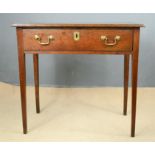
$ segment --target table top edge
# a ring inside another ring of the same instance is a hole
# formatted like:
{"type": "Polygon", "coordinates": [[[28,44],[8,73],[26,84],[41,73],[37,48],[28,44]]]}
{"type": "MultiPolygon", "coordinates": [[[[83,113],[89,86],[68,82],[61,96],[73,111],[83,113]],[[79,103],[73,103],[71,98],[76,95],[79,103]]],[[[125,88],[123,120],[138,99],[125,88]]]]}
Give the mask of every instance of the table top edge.
{"type": "Polygon", "coordinates": [[[118,28],[137,28],[144,27],[144,25],[142,24],[59,24],[53,23],[55,24],[12,24],[13,27],[22,28],[75,28],[73,27],[78,28],[106,28],[104,27],[115,28],[113,27],[118,28]]]}

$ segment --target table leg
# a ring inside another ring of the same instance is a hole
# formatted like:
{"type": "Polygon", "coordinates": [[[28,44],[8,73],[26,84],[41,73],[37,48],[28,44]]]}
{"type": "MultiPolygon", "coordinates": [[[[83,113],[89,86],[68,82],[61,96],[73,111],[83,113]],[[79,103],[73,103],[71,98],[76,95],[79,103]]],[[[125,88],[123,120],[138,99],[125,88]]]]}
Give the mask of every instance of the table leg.
{"type": "Polygon", "coordinates": [[[21,100],[22,115],[23,129],[23,133],[26,134],[27,132],[27,116],[26,101],[26,72],[25,57],[23,46],[22,37],[23,39],[23,33],[22,29],[17,29],[18,46],[18,54],[19,70],[19,76],[20,84],[21,100]]]}
{"type": "Polygon", "coordinates": [[[40,113],[40,109],[39,96],[39,65],[38,54],[33,54],[33,58],[34,70],[34,75],[35,89],[35,93],[36,107],[36,112],[39,113],[40,113]]]}
{"type": "Polygon", "coordinates": [[[130,55],[124,55],[124,99],[123,114],[126,115],[127,115],[127,107],[128,93],[128,87],[129,73],[129,61],[130,55]]]}
{"type": "Polygon", "coordinates": [[[135,131],[136,115],[136,109],[137,93],[137,86],[138,70],[138,63],[139,47],[139,29],[135,29],[134,32],[133,50],[132,57],[132,106],[131,111],[132,109],[131,120],[131,137],[134,137],[135,135],[135,131]]]}

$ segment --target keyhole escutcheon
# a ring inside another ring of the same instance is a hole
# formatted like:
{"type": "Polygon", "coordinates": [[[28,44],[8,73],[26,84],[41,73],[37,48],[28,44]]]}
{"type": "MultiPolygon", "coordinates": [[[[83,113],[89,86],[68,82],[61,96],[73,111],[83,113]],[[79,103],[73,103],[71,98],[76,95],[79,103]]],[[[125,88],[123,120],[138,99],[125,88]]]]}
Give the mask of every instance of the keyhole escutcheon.
{"type": "Polygon", "coordinates": [[[80,40],[80,33],[78,32],[74,32],[73,35],[73,39],[76,41],[80,40]]]}

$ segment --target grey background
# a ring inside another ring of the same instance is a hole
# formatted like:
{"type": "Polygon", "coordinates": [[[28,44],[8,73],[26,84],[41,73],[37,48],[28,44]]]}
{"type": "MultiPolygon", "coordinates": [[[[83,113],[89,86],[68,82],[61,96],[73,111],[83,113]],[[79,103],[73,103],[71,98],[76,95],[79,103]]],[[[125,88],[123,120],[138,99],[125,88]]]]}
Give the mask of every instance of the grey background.
{"type": "MultiPolygon", "coordinates": [[[[155,86],[155,20],[155,14],[0,14],[0,81],[14,84],[18,84],[18,71],[17,50],[16,35],[15,28],[10,26],[14,23],[138,23],[143,24],[147,27],[141,29],[140,49],[139,66],[139,86],[155,86]]],[[[40,55],[40,84],[46,86],[71,87],[85,87],[108,86],[122,86],[123,82],[123,56],[96,55],[40,55]]],[[[26,59],[27,63],[27,82],[29,85],[33,84],[33,74],[32,55],[27,55],[26,59]]]]}

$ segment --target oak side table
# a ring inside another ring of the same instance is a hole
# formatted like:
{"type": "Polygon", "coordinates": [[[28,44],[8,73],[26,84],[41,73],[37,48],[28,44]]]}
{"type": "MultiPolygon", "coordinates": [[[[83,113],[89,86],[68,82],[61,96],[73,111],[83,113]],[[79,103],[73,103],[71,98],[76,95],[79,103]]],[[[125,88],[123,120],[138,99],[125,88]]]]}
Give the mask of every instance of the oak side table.
{"type": "Polygon", "coordinates": [[[138,62],[139,48],[139,43],[140,27],[144,26],[140,24],[15,24],[12,26],[16,27],[18,47],[19,74],[20,83],[21,99],[22,114],[23,128],[23,133],[26,134],[27,132],[27,121],[26,98],[26,78],[25,55],[28,54],[33,54],[34,73],[35,89],[36,108],[36,112],[40,114],[39,94],[39,69],[38,65],[39,61],[38,58],[38,54],[103,54],[124,55],[124,101],[123,114],[126,115],[127,113],[128,84],[129,74],[129,59],[131,54],[132,60],[132,89],[131,128],[131,137],[135,136],[136,105],[137,91],[138,62]]]}

